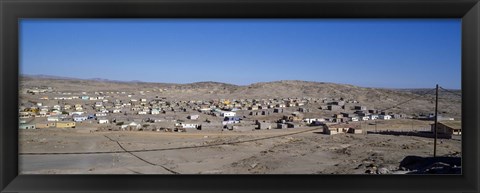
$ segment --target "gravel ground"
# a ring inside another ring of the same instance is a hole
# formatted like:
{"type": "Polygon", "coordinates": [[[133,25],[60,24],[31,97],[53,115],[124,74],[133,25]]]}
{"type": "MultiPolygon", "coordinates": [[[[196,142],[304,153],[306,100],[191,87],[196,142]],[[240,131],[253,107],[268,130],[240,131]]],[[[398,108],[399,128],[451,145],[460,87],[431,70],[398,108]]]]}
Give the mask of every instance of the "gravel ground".
{"type": "MultiPolygon", "coordinates": [[[[100,152],[96,154],[58,154],[36,155],[24,154],[19,156],[20,168],[20,173],[25,174],[170,174],[174,173],[187,174],[340,174],[391,173],[406,173],[405,169],[399,167],[402,160],[408,156],[430,157],[433,153],[433,139],[413,136],[403,136],[372,134],[341,134],[329,136],[322,133],[320,128],[307,127],[293,129],[248,131],[244,132],[197,132],[175,133],[153,132],[85,132],[78,129],[48,129],[26,130],[20,131],[19,149],[21,153],[31,153],[100,152]],[[134,152],[127,153],[123,149],[134,152]]],[[[458,137],[453,139],[442,139],[438,141],[437,155],[446,156],[461,157],[461,142],[458,137]]],[[[385,124],[378,130],[396,128],[393,123],[390,128],[385,124]]]]}

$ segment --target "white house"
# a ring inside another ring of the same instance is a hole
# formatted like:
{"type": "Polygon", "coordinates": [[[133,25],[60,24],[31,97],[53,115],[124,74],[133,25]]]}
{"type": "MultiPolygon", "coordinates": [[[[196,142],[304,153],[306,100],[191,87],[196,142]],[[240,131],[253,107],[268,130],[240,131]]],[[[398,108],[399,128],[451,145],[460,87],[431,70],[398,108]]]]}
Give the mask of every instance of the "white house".
{"type": "Polygon", "coordinates": [[[379,116],[377,115],[372,115],[374,114],[370,115],[370,119],[373,120],[375,120],[379,118],[379,116]]]}
{"type": "Polygon", "coordinates": [[[55,105],[54,104],[53,109],[60,110],[61,110],[61,106],[59,105],[55,105]]]}
{"type": "Polygon", "coordinates": [[[369,120],[369,117],[368,116],[364,116],[360,118],[362,119],[361,120],[365,121],[369,120]]]}
{"type": "Polygon", "coordinates": [[[135,122],[132,122],[128,124],[121,125],[121,129],[125,129],[129,127],[135,129],[140,129],[142,127],[141,124],[139,124],[135,122]]]}
{"type": "Polygon", "coordinates": [[[95,107],[102,107],[103,106],[103,102],[95,102],[95,107]]]}
{"type": "Polygon", "coordinates": [[[36,129],[36,125],[34,124],[20,124],[19,127],[19,129],[36,129]]]}
{"type": "Polygon", "coordinates": [[[82,115],[85,113],[83,112],[78,111],[76,112],[69,112],[69,114],[70,116],[75,115],[82,115]]]}
{"type": "Polygon", "coordinates": [[[109,120],[107,119],[102,119],[104,118],[98,120],[99,125],[100,124],[108,124],[109,122],[109,120]]]}
{"type": "Polygon", "coordinates": [[[109,112],[107,109],[103,108],[102,109],[101,108],[99,112],[103,113],[108,114],[109,112]]]}
{"type": "Polygon", "coordinates": [[[152,115],[155,115],[160,114],[160,110],[158,109],[152,109],[151,112],[152,115]]]}
{"type": "Polygon", "coordinates": [[[359,118],[357,117],[352,117],[351,120],[352,121],[357,122],[355,121],[359,121],[359,118]]]}
{"type": "Polygon", "coordinates": [[[189,123],[182,123],[179,125],[183,127],[181,128],[196,128],[200,125],[199,124],[189,123]]]}
{"type": "Polygon", "coordinates": [[[86,116],[77,116],[79,115],[75,116],[74,115],[73,120],[76,122],[81,122],[86,120],[89,118],[86,116]]]}
{"type": "Polygon", "coordinates": [[[226,117],[232,117],[236,115],[236,112],[224,111],[222,113],[221,111],[221,116],[226,117]]]}
{"type": "Polygon", "coordinates": [[[390,120],[391,118],[391,116],[389,115],[379,115],[379,118],[385,120],[390,120]]]}
{"type": "Polygon", "coordinates": [[[95,116],[98,117],[102,117],[107,116],[107,113],[103,112],[99,112],[95,113],[95,116]]]}
{"type": "Polygon", "coordinates": [[[30,118],[31,117],[31,113],[29,112],[19,112],[19,118],[30,118]]]}
{"type": "Polygon", "coordinates": [[[325,122],[325,119],[321,118],[307,118],[303,119],[304,122],[310,124],[314,123],[316,121],[321,122],[325,122]]]}
{"type": "Polygon", "coordinates": [[[47,115],[48,111],[40,111],[38,114],[39,117],[45,117],[47,115]]]}
{"type": "Polygon", "coordinates": [[[199,115],[189,115],[188,118],[192,120],[195,120],[199,118],[199,115]]]}
{"type": "Polygon", "coordinates": [[[47,121],[53,121],[51,122],[56,121],[60,121],[60,118],[57,116],[51,116],[47,118],[47,121]]]}

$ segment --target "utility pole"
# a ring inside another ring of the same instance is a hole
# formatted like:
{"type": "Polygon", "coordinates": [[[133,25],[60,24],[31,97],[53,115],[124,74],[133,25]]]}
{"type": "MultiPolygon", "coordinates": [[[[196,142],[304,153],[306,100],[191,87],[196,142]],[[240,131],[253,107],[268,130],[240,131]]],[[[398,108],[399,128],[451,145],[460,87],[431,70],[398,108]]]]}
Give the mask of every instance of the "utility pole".
{"type": "Polygon", "coordinates": [[[438,118],[438,91],[439,87],[437,83],[436,86],[436,93],[435,110],[435,119],[434,136],[434,150],[433,157],[436,157],[436,153],[437,139],[437,134],[438,118]]]}

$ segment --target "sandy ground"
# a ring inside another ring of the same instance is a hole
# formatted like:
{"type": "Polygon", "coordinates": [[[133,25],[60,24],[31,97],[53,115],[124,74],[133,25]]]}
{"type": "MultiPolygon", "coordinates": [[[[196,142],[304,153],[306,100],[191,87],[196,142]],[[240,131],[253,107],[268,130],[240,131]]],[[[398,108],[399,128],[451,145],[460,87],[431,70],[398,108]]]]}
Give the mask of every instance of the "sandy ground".
{"type": "MultiPolygon", "coordinates": [[[[371,134],[342,134],[329,136],[322,133],[320,127],[306,127],[304,128],[261,130],[242,132],[225,131],[221,132],[207,131],[179,133],[171,133],[146,131],[129,132],[125,131],[105,132],[90,132],[86,129],[41,129],[20,131],[20,153],[28,153],[19,155],[20,169],[21,174],[170,174],[174,173],[185,174],[364,174],[368,169],[385,168],[392,172],[400,170],[399,163],[407,156],[413,155],[425,157],[433,155],[433,139],[424,137],[371,134]],[[59,154],[37,154],[39,153],[61,153],[59,154]],[[63,153],[80,153],[78,154],[61,154],[63,153]]],[[[452,139],[442,139],[438,141],[437,156],[461,156],[461,141],[459,136],[452,139]]],[[[379,121],[376,130],[411,130],[412,126],[403,122],[385,124],[379,121]]],[[[428,122],[414,122],[414,129],[428,129],[428,122]]],[[[375,130],[374,126],[370,125],[368,130],[375,130]]]]}

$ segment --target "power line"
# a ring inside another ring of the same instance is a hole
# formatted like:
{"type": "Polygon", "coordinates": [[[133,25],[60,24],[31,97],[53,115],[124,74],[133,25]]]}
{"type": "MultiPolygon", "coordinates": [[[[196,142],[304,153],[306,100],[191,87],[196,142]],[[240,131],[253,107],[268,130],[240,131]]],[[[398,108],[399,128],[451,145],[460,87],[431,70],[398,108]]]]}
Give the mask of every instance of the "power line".
{"type": "Polygon", "coordinates": [[[462,97],[462,95],[454,92],[446,89],[442,87],[440,87],[442,90],[450,93],[458,96],[462,97]]]}
{"type": "Polygon", "coordinates": [[[434,90],[436,89],[430,89],[432,90],[428,90],[424,92],[421,94],[416,94],[419,96],[414,97],[402,102],[398,103],[395,105],[389,108],[387,108],[379,111],[384,111],[392,109],[404,104],[416,99],[421,98],[419,97],[423,97],[423,95],[425,95],[429,92],[434,90]]]}

